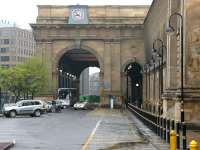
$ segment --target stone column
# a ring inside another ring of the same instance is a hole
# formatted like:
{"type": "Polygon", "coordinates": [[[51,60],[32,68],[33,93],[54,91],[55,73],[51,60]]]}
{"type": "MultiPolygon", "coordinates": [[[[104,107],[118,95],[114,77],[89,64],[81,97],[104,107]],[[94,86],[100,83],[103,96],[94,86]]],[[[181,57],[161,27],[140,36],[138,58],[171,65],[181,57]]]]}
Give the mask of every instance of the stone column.
{"type": "Polygon", "coordinates": [[[121,82],[121,56],[120,41],[113,41],[111,44],[111,63],[112,61],[111,66],[112,66],[111,75],[111,87],[112,95],[116,96],[116,99],[115,104],[121,104],[122,89],[121,82]]]}
{"type": "Polygon", "coordinates": [[[163,101],[163,117],[166,118],[167,118],[167,113],[168,115],[167,111],[168,113],[168,106],[167,99],[164,98],[163,101]]]}
{"type": "Polygon", "coordinates": [[[180,121],[180,120],[181,116],[180,118],[181,112],[181,103],[179,99],[177,98],[175,102],[175,119],[176,121],[180,121]]]}
{"type": "Polygon", "coordinates": [[[104,74],[103,73],[104,77],[104,83],[103,83],[104,85],[103,96],[104,96],[102,100],[101,98],[101,104],[108,104],[108,95],[111,94],[111,75],[112,65],[111,58],[112,60],[111,55],[111,45],[110,41],[105,41],[104,46],[104,72],[103,70],[104,74]]]}
{"type": "Polygon", "coordinates": [[[99,94],[101,98],[103,97],[104,87],[104,74],[101,70],[100,72],[99,75],[99,94]]]}
{"type": "Polygon", "coordinates": [[[127,82],[127,76],[125,72],[121,72],[121,91],[124,98],[126,99],[126,95],[127,97],[126,92],[127,84],[126,86],[127,82]]]}
{"type": "Polygon", "coordinates": [[[52,83],[53,87],[52,85],[52,90],[54,94],[52,95],[55,97],[57,97],[58,81],[59,80],[58,75],[58,71],[56,70],[55,69],[52,73],[52,83]]]}

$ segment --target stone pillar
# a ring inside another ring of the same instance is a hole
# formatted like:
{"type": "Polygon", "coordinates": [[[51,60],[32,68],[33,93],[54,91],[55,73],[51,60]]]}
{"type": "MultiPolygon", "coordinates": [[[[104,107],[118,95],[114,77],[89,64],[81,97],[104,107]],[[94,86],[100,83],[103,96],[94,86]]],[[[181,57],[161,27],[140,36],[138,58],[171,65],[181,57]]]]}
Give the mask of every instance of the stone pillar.
{"type": "Polygon", "coordinates": [[[52,73],[52,90],[54,94],[52,95],[55,97],[57,97],[58,81],[59,80],[58,75],[58,71],[56,70],[55,69],[52,73]]]}
{"type": "Polygon", "coordinates": [[[127,92],[126,94],[127,88],[127,76],[125,72],[121,72],[121,89],[123,97],[126,99],[126,97],[127,95],[126,96],[127,92]]]}
{"type": "Polygon", "coordinates": [[[103,98],[101,100],[101,104],[103,105],[108,104],[108,95],[111,94],[111,75],[112,71],[110,70],[112,70],[111,53],[111,43],[109,41],[105,41],[104,46],[104,72],[103,70],[104,74],[103,73],[104,77],[104,84],[103,82],[104,86],[104,91],[103,98]]]}
{"type": "Polygon", "coordinates": [[[117,104],[121,105],[122,97],[121,98],[122,94],[121,77],[121,56],[120,41],[114,41],[113,43],[112,41],[111,48],[111,60],[112,64],[111,62],[112,67],[111,74],[111,87],[112,95],[116,96],[116,99],[115,104],[117,104]]]}
{"type": "Polygon", "coordinates": [[[99,77],[99,93],[101,100],[103,98],[104,86],[104,73],[101,71],[100,70],[99,77]]]}
{"type": "Polygon", "coordinates": [[[52,61],[50,61],[52,58],[52,51],[53,53],[52,46],[52,42],[50,41],[46,41],[44,42],[37,42],[36,49],[36,54],[37,58],[41,59],[46,65],[49,72],[48,71],[48,75],[49,81],[53,81],[54,82],[50,82],[46,83],[48,84],[47,88],[45,92],[46,95],[47,93],[50,97],[54,93],[55,87],[57,85],[53,85],[55,84],[54,79],[55,81],[55,77],[52,76],[55,76],[55,72],[54,72],[52,67],[53,65],[52,66],[52,61]]]}
{"type": "Polygon", "coordinates": [[[180,121],[180,119],[181,117],[180,118],[181,112],[180,114],[181,110],[181,103],[178,98],[177,100],[176,98],[175,105],[175,119],[176,121],[180,121]]]}
{"type": "Polygon", "coordinates": [[[168,110],[168,104],[167,99],[163,99],[163,117],[166,118],[167,118],[168,110]]]}

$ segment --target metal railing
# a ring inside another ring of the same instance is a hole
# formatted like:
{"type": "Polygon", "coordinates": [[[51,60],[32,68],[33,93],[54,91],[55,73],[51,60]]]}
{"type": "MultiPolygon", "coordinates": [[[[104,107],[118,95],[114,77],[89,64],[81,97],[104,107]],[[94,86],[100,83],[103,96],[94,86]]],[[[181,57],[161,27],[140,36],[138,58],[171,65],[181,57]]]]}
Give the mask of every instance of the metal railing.
{"type": "MultiPolygon", "coordinates": [[[[165,118],[162,116],[158,114],[150,112],[146,110],[139,108],[136,106],[130,103],[128,103],[128,106],[127,106],[130,111],[135,114],[136,118],[137,117],[154,132],[164,140],[169,143],[170,143],[170,130],[175,130],[176,140],[176,148],[179,149],[186,149],[180,144],[183,143],[187,140],[185,138],[187,128],[185,123],[181,123],[181,121],[177,121],[175,122],[174,120],[165,118]]],[[[189,128],[188,129],[189,131],[189,128]]]]}

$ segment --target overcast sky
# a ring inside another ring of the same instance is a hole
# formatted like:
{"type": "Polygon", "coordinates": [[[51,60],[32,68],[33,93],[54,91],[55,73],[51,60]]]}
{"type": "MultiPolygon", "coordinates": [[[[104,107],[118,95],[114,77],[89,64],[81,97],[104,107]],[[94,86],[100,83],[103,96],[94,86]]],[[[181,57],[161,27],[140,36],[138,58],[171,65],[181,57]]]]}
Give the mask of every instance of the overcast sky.
{"type": "Polygon", "coordinates": [[[2,0],[0,6],[0,20],[8,20],[14,22],[16,22],[17,25],[22,28],[30,29],[29,23],[35,23],[37,15],[37,5],[74,5],[78,4],[83,5],[150,5],[152,1],[153,0],[2,0]]]}

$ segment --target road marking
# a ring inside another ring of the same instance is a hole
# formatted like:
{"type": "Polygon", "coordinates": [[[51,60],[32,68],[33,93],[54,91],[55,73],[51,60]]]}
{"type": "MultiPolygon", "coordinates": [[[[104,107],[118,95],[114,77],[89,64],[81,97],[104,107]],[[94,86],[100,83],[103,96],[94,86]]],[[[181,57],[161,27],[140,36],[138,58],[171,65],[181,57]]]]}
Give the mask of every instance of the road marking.
{"type": "Polygon", "coordinates": [[[101,122],[101,120],[99,120],[96,125],[95,127],[86,141],[81,149],[82,150],[87,150],[88,147],[90,142],[91,142],[92,139],[95,134],[95,133],[101,122]]]}

